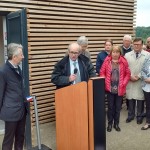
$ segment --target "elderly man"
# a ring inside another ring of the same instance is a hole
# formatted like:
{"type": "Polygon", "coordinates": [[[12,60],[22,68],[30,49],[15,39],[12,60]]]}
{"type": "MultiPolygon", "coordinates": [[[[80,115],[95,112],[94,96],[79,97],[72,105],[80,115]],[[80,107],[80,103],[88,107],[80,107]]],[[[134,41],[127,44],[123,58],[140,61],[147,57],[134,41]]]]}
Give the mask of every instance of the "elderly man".
{"type": "Polygon", "coordinates": [[[87,80],[91,77],[95,77],[96,75],[95,70],[94,72],[94,67],[89,59],[85,56],[81,54],[80,53],[80,46],[76,43],[71,43],[68,48],[68,55],[66,56],[57,63],[56,64],[53,72],[52,75],[51,79],[52,83],[56,84],[57,88],[60,88],[71,85],[71,84],[75,84],[82,81],[89,81],[87,80]]]}
{"type": "Polygon", "coordinates": [[[122,50],[122,54],[124,55],[129,52],[132,51],[131,42],[132,44],[132,37],[129,35],[124,35],[123,40],[123,45],[121,46],[122,50]]]}
{"type": "Polygon", "coordinates": [[[24,94],[23,80],[21,72],[19,65],[24,57],[22,50],[23,47],[19,44],[12,43],[8,45],[7,55],[8,53],[8,59],[6,63],[0,71],[0,119],[5,121],[5,133],[2,145],[2,150],[12,150],[13,144],[14,142],[14,150],[23,150],[24,136],[25,129],[26,115],[25,99],[24,94]]]}
{"type": "Polygon", "coordinates": [[[127,59],[131,73],[131,77],[126,89],[126,96],[129,101],[128,117],[126,121],[126,123],[128,123],[132,121],[134,119],[135,115],[135,110],[136,100],[137,102],[137,124],[141,124],[143,120],[144,106],[144,96],[141,85],[141,69],[145,60],[150,54],[142,49],[143,44],[143,40],[140,38],[135,38],[133,42],[133,51],[126,53],[125,58],[127,59]]]}
{"type": "Polygon", "coordinates": [[[91,59],[90,56],[90,52],[87,50],[88,46],[88,40],[86,36],[81,36],[77,39],[77,43],[81,46],[81,54],[84,55],[90,59],[91,59]]]}

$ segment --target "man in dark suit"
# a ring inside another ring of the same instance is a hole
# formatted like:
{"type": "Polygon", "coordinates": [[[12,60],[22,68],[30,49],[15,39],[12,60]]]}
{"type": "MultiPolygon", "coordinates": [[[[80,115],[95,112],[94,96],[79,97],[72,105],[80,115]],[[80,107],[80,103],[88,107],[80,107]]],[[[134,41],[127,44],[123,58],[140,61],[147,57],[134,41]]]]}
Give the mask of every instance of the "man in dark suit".
{"type": "Polygon", "coordinates": [[[24,136],[25,129],[26,115],[25,100],[23,83],[23,79],[21,74],[21,70],[19,66],[19,65],[24,57],[22,50],[23,49],[22,45],[21,45],[14,43],[9,43],[7,51],[8,59],[5,64],[0,70],[0,119],[5,121],[5,133],[2,145],[2,150],[12,150],[13,144],[14,142],[14,150],[23,150],[24,136]]]}
{"type": "Polygon", "coordinates": [[[68,55],[66,56],[57,63],[56,64],[54,70],[52,74],[51,80],[55,85],[56,83],[57,88],[60,88],[71,85],[72,84],[76,84],[77,82],[86,81],[91,77],[95,77],[96,75],[94,68],[94,67],[89,59],[85,56],[81,54],[80,53],[80,46],[76,43],[71,43],[68,48],[68,55]]]}
{"type": "Polygon", "coordinates": [[[123,39],[123,43],[121,47],[122,51],[122,55],[124,55],[129,52],[132,51],[132,39],[131,35],[126,34],[128,35],[124,35],[123,39]]]}

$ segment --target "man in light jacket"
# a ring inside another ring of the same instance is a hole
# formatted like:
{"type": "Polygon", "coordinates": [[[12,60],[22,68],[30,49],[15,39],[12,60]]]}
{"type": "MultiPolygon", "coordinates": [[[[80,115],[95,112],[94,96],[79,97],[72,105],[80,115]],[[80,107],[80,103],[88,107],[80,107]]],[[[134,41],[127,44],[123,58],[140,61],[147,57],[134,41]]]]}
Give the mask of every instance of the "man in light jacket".
{"type": "Polygon", "coordinates": [[[129,101],[128,116],[126,120],[126,123],[128,123],[132,121],[134,119],[135,115],[135,110],[136,100],[137,102],[137,111],[136,115],[137,119],[137,124],[141,124],[143,120],[144,106],[144,96],[141,85],[141,69],[145,60],[145,59],[150,53],[147,52],[142,49],[143,44],[143,40],[140,38],[135,38],[133,42],[133,51],[129,52],[125,54],[125,58],[127,59],[129,66],[129,67],[131,71],[131,77],[126,89],[126,97],[129,101]]]}

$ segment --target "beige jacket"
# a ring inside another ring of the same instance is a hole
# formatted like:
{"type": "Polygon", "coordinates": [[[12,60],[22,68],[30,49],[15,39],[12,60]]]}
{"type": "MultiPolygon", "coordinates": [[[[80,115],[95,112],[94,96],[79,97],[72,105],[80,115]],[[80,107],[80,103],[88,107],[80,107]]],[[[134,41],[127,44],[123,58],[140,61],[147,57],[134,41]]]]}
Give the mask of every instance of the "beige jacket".
{"type": "MultiPolygon", "coordinates": [[[[136,60],[136,58],[134,50],[125,54],[125,58],[127,59],[131,73],[131,77],[132,75],[136,75],[140,77],[141,78],[141,70],[145,59],[149,54],[150,56],[150,53],[146,51],[142,50],[138,58],[136,60]]],[[[134,82],[133,82],[130,80],[126,88],[126,98],[130,100],[133,99],[140,100],[144,100],[144,95],[142,89],[141,82],[142,82],[140,78],[138,81],[134,82]]]]}

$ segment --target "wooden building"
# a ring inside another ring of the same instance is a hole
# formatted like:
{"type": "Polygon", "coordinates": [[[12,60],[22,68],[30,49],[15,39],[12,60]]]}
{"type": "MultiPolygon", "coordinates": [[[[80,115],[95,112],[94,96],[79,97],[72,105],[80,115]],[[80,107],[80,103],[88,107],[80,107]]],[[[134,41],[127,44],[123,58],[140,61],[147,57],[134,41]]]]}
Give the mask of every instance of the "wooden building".
{"type": "MultiPolygon", "coordinates": [[[[88,37],[89,41],[89,51],[90,51],[93,64],[95,65],[97,55],[99,51],[104,49],[104,41],[109,38],[112,39],[115,44],[122,44],[122,39],[125,34],[129,34],[134,36],[135,16],[136,0],[66,0],[5,0],[0,0],[0,16],[6,17],[6,22],[8,39],[8,43],[13,42],[20,42],[24,47],[25,59],[23,63],[23,68],[25,80],[26,88],[26,93],[30,95],[36,95],[38,106],[39,115],[39,119],[40,123],[43,123],[55,121],[55,97],[54,99],[55,86],[51,82],[51,73],[53,70],[54,64],[64,56],[68,46],[68,44],[76,40],[79,36],[84,35],[88,37]],[[21,22],[17,22],[20,18],[21,22]],[[11,18],[17,18],[14,20],[11,18]]],[[[30,114],[31,124],[28,125],[32,127],[34,125],[35,119],[33,103],[30,103],[30,114]]],[[[2,50],[0,50],[0,53],[3,54],[2,50]]]]}

